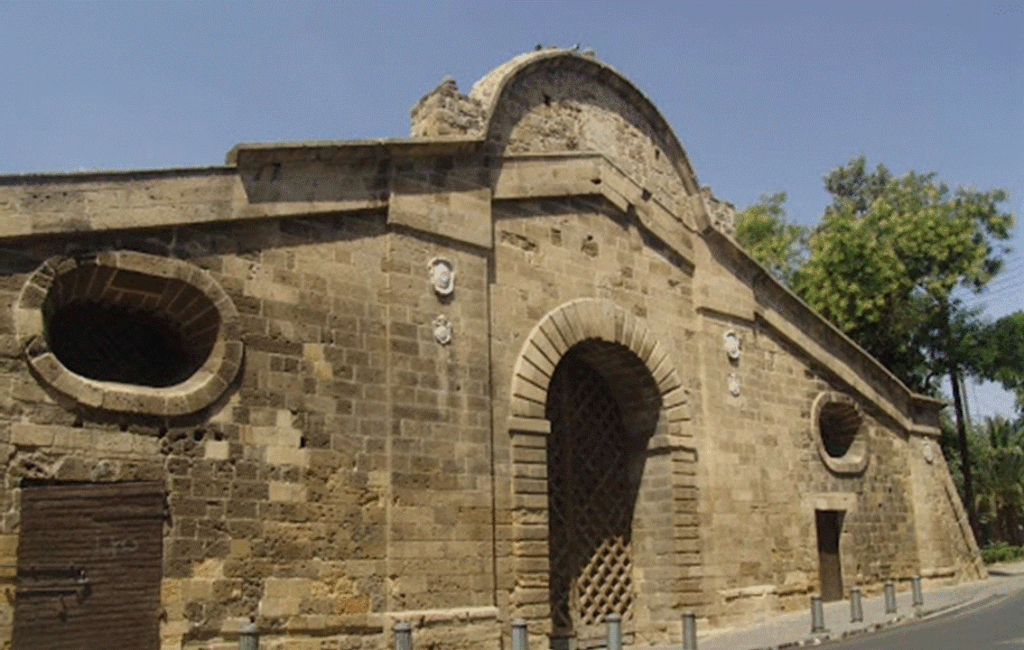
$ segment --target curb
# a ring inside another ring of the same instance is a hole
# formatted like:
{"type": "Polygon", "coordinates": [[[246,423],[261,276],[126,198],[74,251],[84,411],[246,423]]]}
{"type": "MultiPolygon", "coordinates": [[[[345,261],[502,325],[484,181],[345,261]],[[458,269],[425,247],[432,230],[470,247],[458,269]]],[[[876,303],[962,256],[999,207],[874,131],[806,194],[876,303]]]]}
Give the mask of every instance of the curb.
{"type": "MultiPolygon", "coordinates": [[[[764,636],[750,639],[750,634],[758,631],[770,634],[775,626],[768,620],[742,628],[711,630],[698,636],[698,649],[706,643],[731,650],[780,650],[816,646],[879,632],[898,626],[922,622],[943,616],[953,616],[966,610],[984,606],[1024,590],[1024,560],[1008,568],[1005,573],[991,575],[986,579],[951,586],[947,588],[960,594],[949,594],[945,588],[933,590],[942,593],[954,602],[929,608],[923,608],[919,616],[904,608],[904,613],[895,615],[883,621],[867,624],[837,632],[830,630],[820,633],[810,633],[809,625],[803,628],[804,632],[788,636],[788,640],[774,641],[767,645],[756,645],[769,640],[764,636]],[[750,645],[746,645],[738,639],[745,636],[750,645]],[[974,593],[968,597],[961,589],[974,593]],[[735,637],[735,641],[730,642],[727,637],[735,637]],[[958,596],[964,600],[957,600],[958,596]]],[[[637,646],[637,650],[678,650],[679,644],[671,645],[637,646]]],[[[776,638],[787,638],[782,634],[775,634],[776,638]]],[[[925,593],[926,600],[932,591],[925,593]]],[[[998,566],[989,569],[997,570],[998,566]]]]}
{"type": "Polygon", "coordinates": [[[877,623],[859,628],[850,629],[836,635],[828,631],[800,639],[775,645],[745,648],[745,650],[786,650],[819,645],[832,641],[838,641],[869,634],[911,623],[924,621],[959,612],[974,607],[979,607],[1003,598],[1003,594],[989,594],[951,605],[947,607],[924,611],[920,616],[899,615],[888,621],[877,623]]]}

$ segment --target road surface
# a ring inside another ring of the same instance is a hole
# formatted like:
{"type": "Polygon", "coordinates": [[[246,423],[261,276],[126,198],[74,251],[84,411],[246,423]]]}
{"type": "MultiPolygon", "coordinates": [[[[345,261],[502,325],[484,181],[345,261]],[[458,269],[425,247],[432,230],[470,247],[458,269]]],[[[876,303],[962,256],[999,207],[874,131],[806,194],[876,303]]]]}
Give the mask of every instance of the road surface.
{"type": "Polygon", "coordinates": [[[996,596],[986,602],[969,607],[964,610],[917,623],[905,625],[847,640],[821,644],[823,649],[836,650],[1024,650],[1024,590],[1003,596],[996,596]]]}

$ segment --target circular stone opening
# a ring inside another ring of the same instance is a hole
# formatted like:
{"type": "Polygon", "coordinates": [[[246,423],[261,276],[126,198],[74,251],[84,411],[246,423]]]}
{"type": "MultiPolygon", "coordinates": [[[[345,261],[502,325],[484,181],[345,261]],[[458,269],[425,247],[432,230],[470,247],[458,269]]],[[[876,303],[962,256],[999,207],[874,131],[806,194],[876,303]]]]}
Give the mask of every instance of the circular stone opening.
{"type": "Polygon", "coordinates": [[[228,295],[208,273],[183,261],[131,251],[103,251],[87,258],[59,257],[49,258],[24,282],[14,311],[17,340],[36,379],[71,402],[65,407],[166,417],[196,413],[223,397],[241,370],[244,354],[237,311],[228,295]]]}
{"type": "Polygon", "coordinates": [[[860,429],[863,420],[854,406],[849,404],[832,402],[827,404],[822,408],[818,418],[819,431],[827,454],[833,458],[842,458],[849,452],[860,429]]]}
{"type": "Polygon", "coordinates": [[[866,468],[869,456],[868,451],[869,428],[863,414],[852,397],[836,392],[823,392],[815,399],[812,410],[812,431],[819,454],[826,466],[834,472],[843,474],[858,473],[866,468]]]}
{"type": "Polygon", "coordinates": [[[62,275],[54,282],[43,305],[44,334],[49,348],[63,365],[71,371],[89,379],[155,387],[173,386],[189,378],[205,363],[215,344],[220,323],[220,312],[206,295],[193,286],[178,279],[160,277],[122,269],[86,264],[62,275]]]}

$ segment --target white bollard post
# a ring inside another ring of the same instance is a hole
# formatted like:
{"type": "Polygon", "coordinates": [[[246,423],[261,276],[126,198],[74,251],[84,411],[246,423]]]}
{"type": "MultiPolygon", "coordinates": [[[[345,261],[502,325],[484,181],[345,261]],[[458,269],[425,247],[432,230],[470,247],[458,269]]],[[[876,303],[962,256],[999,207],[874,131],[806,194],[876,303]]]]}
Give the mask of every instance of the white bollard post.
{"type": "Polygon", "coordinates": [[[921,582],[921,575],[914,575],[912,579],[913,606],[915,610],[915,615],[919,617],[922,615],[922,609],[924,603],[921,582]]]}
{"type": "Polygon", "coordinates": [[[400,621],[394,627],[394,644],[395,650],[412,650],[412,630],[411,626],[408,622],[400,621]]]}
{"type": "Polygon", "coordinates": [[[897,614],[897,607],[894,583],[891,579],[886,581],[884,587],[885,609],[885,614],[897,614]]]}
{"type": "Polygon", "coordinates": [[[622,650],[622,640],[621,615],[617,613],[611,613],[606,617],[607,631],[607,650],[622,650]]]}
{"type": "Polygon", "coordinates": [[[824,617],[822,599],[820,595],[815,594],[811,596],[812,634],[821,633],[825,631],[824,617]]]}
{"type": "Polygon", "coordinates": [[[683,614],[683,650],[697,650],[696,622],[695,613],[692,611],[688,611],[683,614]]]}
{"type": "Polygon", "coordinates": [[[526,621],[520,618],[513,620],[511,624],[512,628],[511,638],[512,646],[512,650],[528,650],[528,631],[526,621]]]}
{"type": "Polygon", "coordinates": [[[259,646],[259,631],[254,622],[249,622],[241,628],[239,633],[238,650],[258,650],[259,646]]]}
{"type": "Polygon", "coordinates": [[[851,600],[851,622],[863,622],[863,615],[861,593],[860,588],[855,586],[851,588],[851,592],[850,596],[851,600]]]}

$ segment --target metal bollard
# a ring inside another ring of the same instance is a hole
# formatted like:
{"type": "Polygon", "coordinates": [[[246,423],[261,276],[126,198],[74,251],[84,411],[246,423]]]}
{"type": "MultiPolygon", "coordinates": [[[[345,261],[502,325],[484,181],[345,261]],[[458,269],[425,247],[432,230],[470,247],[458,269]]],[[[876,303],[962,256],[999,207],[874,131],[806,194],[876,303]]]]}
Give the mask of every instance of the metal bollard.
{"type": "Polygon", "coordinates": [[[822,599],[820,595],[811,595],[811,604],[812,626],[811,633],[814,634],[825,632],[824,617],[822,599]]]}
{"type": "Polygon", "coordinates": [[[394,644],[395,650],[412,650],[412,630],[411,626],[408,622],[400,621],[394,627],[394,644]]]}
{"type": "Polygon", "coordinates": [[[513,620],[511,624],[512,628],[511,638],[512,650],[528,650],[528,633],[526,620],[519,618],[513,620]]]}
{"type": "Polygon", "coordinates": [[[254,622],[249,622],[240,629],[239,633],[238,650],[258,650],[259,646],[259,630],[254,622]]]}
{"type": "Polygon", "coordinates": [[[885,613],[888,614],[897,614],[897,608],[895,590],[894,584],[892,580],[887,580],[884,585],[885,613]]]}
{"type": "Polygon", "coordinates": [[[697,650],[696,620],[694,611],[688,611],[683,614],[683,650],[697,650]]]}
{"type": "Polygon", "coordinates": [[[855,623],[859,622],[863,622],[863,613],[861,597],[861,591],[857,586],[851,588],[850,596],[851,616],[851,622],[855,623]]]}
{"type": "Polygon", "coordinates": [[[921,575],[914,575],[912,579],[913,606],[915,609],[915,616],[921,616],[924,602],[921,584],[921,575]]]}
{"type": "Polygon", "coordinates": [[[617,613],[611,613],[606,617],[607,631],[607,650],[622,650],[622,638],[621,615],[617,613]]]}

